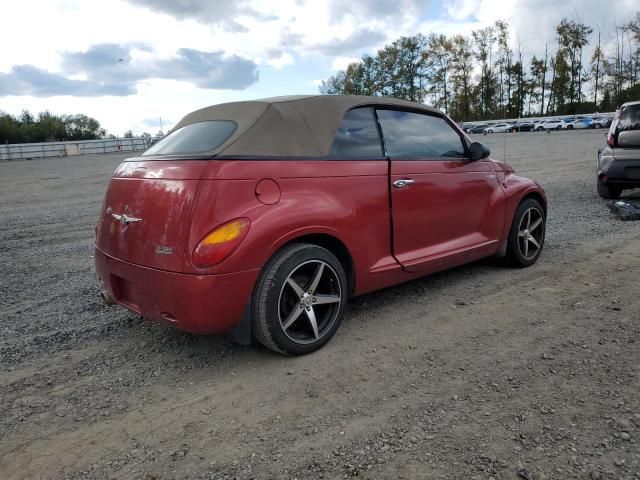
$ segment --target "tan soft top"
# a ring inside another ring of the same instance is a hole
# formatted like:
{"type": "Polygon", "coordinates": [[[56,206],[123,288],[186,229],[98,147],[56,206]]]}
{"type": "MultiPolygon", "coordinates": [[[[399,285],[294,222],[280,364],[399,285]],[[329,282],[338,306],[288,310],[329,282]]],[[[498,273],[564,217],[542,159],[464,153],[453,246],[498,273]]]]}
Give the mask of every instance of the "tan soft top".
{"type": "Polygon", "coordinates": [[[231,137],[221,146],[207,153],[213,155],[236,156],[298,156],[319,157],[328,156],[337,129],[345,113],[350,109],[361,106],[394,106],[430,112],[439,112],[434,109],[421,104],[391,98],[349,95],[317,95],[313,96],[287,96],[228,103],[211,106],[193,112],[185,116],[176,126],[174,130],[190,124],[210,120],[231,120],[237,123],[238,127],[231,137]]]}

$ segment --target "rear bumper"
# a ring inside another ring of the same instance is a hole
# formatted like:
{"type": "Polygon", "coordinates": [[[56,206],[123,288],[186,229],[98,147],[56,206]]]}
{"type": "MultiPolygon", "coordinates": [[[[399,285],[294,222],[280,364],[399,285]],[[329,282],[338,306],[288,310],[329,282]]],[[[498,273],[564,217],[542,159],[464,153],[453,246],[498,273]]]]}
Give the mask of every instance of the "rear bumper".
{"type": "Polygon", "coordinates": [[[599,178],[606,177],[606,183],[621,183],[633,185],[640,185],[640,160],[616,160],[605,163],[599,171],[599,178]]]}
{"type": "Polygon", "coordinates": [[[252,290],[260,270],[255,270],[219,275],[194,275],[168,272],[140,266],[118,260],[96,249],[95,256],[97,274],[102,287],[117,303],[124,306],[148,319],[171,325],[189,332],[203,334],[216,334],[229,332],[240,321],[245,307],[251,296],[252,290]]]}

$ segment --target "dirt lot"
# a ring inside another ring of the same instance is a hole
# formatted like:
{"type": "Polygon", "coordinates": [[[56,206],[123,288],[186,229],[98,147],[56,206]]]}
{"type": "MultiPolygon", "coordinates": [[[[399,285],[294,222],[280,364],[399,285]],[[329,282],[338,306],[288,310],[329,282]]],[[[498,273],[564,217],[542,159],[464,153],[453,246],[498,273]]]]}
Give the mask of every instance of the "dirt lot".
{"type": "Polygon", "coordinates": [[[640,478],[640,240],[640,223],[616,221],[594,191],[595,150],[605,141],[601,131],[580,131],[567,133],[477,136],[491,146],[496,159],[505,156],[518,172],[538,179],[547,191],[550,203],[547,246],[538,264],[526,270],[511,270],[490,259],[352,300],[347,317],[335,338],[320,352],[301,358],[284,358],[257,347],[243,348],[221,338],[197,337],[148,323],[119,307],[102,306],[94,278],[92,253],[93,229],[107,181],[122,156],[113,155],[0,163],[0,478],[168,479],[173,478],[420,478],[497,479],[640,478]]]}

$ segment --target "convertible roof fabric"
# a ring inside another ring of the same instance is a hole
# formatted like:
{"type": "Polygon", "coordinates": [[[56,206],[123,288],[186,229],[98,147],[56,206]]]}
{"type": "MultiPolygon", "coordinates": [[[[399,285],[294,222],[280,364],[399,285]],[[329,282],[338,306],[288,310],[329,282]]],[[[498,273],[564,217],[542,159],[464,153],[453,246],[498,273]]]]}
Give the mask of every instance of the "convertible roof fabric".
{"type": "Polygon", "coordinates": [[[323,157],[328,155],[337,129],[345,113],[352,108],[364,106],[380,106],[408,108],[433,113],[438,110],[421,104],[391,98],[349,95],[316,95],[312,96],[287,96],[228,103],[211,106],[193,112],[185,116],[176,126],[174,130],[193,123],[211,120],[233,120],[238,124],[238,128],[224,144],[206,153],[218,156],[290,156],[323,157]]]}

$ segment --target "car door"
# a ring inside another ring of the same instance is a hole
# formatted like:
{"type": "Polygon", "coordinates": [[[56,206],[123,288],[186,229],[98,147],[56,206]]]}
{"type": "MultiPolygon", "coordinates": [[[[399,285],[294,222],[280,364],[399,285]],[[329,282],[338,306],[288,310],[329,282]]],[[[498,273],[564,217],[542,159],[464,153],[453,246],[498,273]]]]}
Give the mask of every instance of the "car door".
{"type": "Polygon", "coordinates": [[[435,270],[467,262],[495,253],[502,233],[505,220],[504,192],[499,184],[492,162],[487,159],[472,162],[468,157],[466,141],[443,115],[391,109],[378,109],[377,113],[387,155],[390,159],[390,182],[392,217],[393,251],[395,257],[407,271],[435,270]]]}

